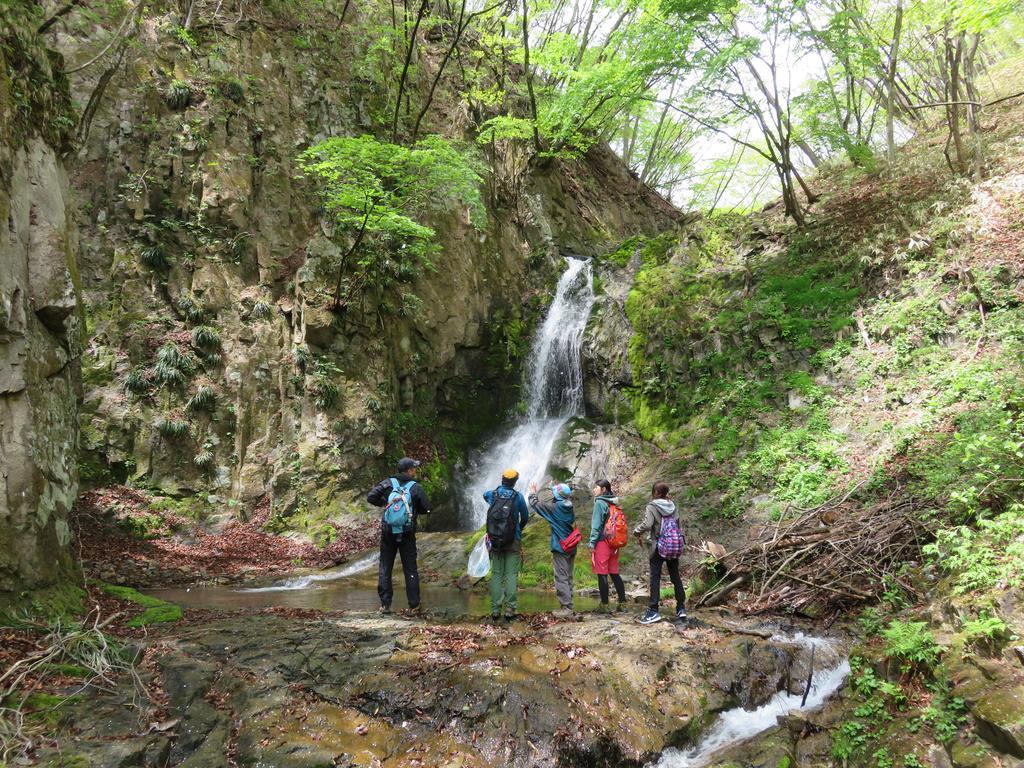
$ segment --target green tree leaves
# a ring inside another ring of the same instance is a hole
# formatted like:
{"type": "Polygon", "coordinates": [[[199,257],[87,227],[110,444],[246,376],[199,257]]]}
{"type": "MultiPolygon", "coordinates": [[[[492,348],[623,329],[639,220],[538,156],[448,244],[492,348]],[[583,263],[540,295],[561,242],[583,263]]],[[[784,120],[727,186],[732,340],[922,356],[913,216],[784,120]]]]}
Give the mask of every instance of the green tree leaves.
{"type": "Polygon", "coordinates": [[[299,166],[318,186],[326,213],[335,226],[337,234],[348,238],[347,249],[334,265],[335,281],[333,296],[335,308],[343,308],[362,290],[376,288],[387,289],[397,282],[410,282],[424,268],[432,267],[430,256],[436,246],[434,229],[426,223],[430,216],[457,208],[463,209],[471,226],[482,228],[486,215],[480,195],[481,170],[470,154],[440,136],[428,136],[411,147],[382,142],[370,135],[355,137],[331,137],[299,155],[299,166]]]}

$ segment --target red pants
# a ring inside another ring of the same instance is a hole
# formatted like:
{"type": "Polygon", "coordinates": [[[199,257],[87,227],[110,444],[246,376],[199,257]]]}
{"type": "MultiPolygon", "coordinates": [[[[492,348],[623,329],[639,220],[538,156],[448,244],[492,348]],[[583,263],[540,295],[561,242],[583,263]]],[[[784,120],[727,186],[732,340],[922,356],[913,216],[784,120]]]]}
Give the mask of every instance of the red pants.
{"type": "Polygon", "coordinates": [[[611,548],[606,541],[602,540],[597,542],[592,553],[592,573],[600,575],[619,574],[619,556],[620,550],[611,548]]]}

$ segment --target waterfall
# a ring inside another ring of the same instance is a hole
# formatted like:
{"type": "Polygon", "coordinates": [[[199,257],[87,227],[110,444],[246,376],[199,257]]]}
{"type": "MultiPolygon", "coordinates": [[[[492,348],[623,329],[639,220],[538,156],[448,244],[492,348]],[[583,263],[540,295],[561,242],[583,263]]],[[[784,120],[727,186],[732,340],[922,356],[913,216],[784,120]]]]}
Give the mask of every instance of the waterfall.
{"type": "Polygon", "coordinates": [[[482,497],[483,492],[499,486],[501,474],[505,469],[515,468],[521,476],[516,488],[525,493],[530,483],[543,481],[555,441],[561,429],[570,418],[583,413],[583,380],[581,358],[582,339],[594,300],[591,263],[587,260],[566,257],[567,266],[558,283],[554,300],[533,342],[526,379],[526,408],[523,420],[492,442],[472,467],[472,478],[465,488],[464,505],[466,521],[476,528],[485,522],[487,506],[482,497]]]}

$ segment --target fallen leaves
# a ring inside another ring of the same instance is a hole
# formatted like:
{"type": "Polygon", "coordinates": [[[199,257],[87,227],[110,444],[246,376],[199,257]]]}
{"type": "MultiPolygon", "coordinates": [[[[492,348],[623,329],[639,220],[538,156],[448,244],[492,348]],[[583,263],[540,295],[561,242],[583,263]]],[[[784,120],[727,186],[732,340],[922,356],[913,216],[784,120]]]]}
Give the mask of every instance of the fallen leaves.
{"type": "Polygon", "coordinates": [[[585,647],[568,644],[560,644],[555,647],[557,651],[565,655],[570,659],[581,658],[588,655],[589,651],[585,647]]]}
{"type": "Polygon", "coordinates": [[[355,529],[338,529],[334,541],[323,549],[308,541],[299,541],[269,533],[260,528],[267,518],[268,504],[257,505],[249,522],[231,521],[220,534],[204,531],[196,521],[164,509],[155,509],[149,496],[141,491],[120,486],[85,491],[78,500],[72,518],[84,567],[89,577],[139,586],[167,585],[197,582],[217,578],[236,578],[291,571],[298,565],[315,568],[333,565],[376,544],[376,531],[372,526],[355,529]],[[145,531],[145,538],[132,532],[145,531]]]}

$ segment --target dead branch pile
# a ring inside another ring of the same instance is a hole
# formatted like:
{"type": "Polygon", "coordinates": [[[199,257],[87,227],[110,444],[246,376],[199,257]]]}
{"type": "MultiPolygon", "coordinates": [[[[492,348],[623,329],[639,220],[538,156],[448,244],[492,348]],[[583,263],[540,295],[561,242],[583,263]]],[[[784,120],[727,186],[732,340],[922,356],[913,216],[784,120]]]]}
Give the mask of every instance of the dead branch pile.
{"type": "Polygon", "coordinates": [[[919,517],[919,502],[898,493],[870,506],[848,502],[854,488],[842,498],[764,526],[748,545],[717,558],[727,572],[698,604],[711,605],[719,603],[740,587],[745,587],[745,594],[739,602],[739,608],[751,613],[778,611],[820,616],[875,598],[894,584],[914,595],[914,589],[902,580],[899,572],[902,564],[917,557],[921,546],[932,536],[919,517]]]}

